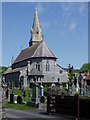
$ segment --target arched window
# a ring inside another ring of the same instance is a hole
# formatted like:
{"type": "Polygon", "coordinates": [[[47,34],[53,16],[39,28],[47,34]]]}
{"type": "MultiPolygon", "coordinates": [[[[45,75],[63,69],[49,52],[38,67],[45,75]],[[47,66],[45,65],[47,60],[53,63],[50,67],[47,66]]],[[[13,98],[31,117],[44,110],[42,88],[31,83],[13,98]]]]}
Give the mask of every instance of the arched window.
{"type": "Polygon", "coordinates": [[[39,72],[40,70],[40,63],[38,61],[36,64],[36,68],[39,72]]]}
{"type": "Polygon", "coordinates": [[[38,64],[38,71],[40,71],[40,64],[38,64]]]}
{"type": "Polygon", "coordinates": [[[46,66],[46,71],[50,71],[50,65],[48,60],[47,59],[46,66]]]}

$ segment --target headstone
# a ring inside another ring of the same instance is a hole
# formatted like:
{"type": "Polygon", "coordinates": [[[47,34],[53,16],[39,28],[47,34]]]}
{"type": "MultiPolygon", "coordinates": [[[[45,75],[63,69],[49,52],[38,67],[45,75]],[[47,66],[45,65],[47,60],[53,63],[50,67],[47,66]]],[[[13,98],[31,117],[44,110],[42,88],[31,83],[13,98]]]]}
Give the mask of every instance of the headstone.
{"type": "Polygon", "coordinates": [[[22,98],[23,97],[19,96],[17,98],[17,103],[21,103],[20,104],[22,103],[22,98]]]}
{"type": "Polygon", "coordinates": [[[76,93],[78,93],[79,89],[78,77],[78,76],[77,74],[76,81],[76,93]]]}
{"type": "Polygon", "coordinates": [[[81,79],[79,84],[80,90],[80,95],[82,95],[82,97],[85,93],[85,86],[83,82],[83,79],[81,79]]]}
{"type": "Polygon", "coordinates": [[[75,94],[75,86],[76,85],[72,84],[72,94],[75,94]]]}
{"type": "Polygon", "coordinates": [[[84,89],[84,95],[87,96],[88,96],[88,89],[87,85],[84,89]]]}
{"type": "Polygon", "coordinates": [[[8,87],[8,102],[10,102],[10,89],[8,87]]]}
{"type": "Polygon", "coordinates": [[[68,90],[68,83],[66,83],[66,90],[68,90]]]}
{"type": "Polygon", "coordinates": [[[33,89],[32,100],[35,104],[38,104],[39,103],[38,92],[38,87],[37,83],[34,83],[33,89]]]}
{"type": "Polygon", "coordinates": [[[26,97],[26,91],[24,89],[24,93],[23,96],[26,97]]]}
{"type": "Polygon", "coordinates": [[[47,92],[44,92],[44,96],[47,96],[47,92]]]}
{"type": "Polygon", "coordinates": [[[43,96],[43,87],[41,83],[40,88],[40,97],[43,96]]]}
{"type": "Polygon", "coordinates": [[[43,96],[41,96],[40,101],[41,103],[45,103],[45,97],[43,96]]]}
{"type": "Polygon", "coordinates": [[[10,94],[10,103],[14,103],[14,94],[10,94]]]}

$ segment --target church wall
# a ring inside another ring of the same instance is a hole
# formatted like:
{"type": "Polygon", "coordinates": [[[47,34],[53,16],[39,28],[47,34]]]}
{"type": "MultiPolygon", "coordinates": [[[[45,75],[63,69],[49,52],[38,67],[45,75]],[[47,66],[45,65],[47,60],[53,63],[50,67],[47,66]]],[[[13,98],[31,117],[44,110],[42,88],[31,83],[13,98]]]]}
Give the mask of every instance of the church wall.
{"type": "Polygon", "coordinates": [[[56,78],[55,75],[55,66],[56,62],[55,59],[44,59],[42,61],[43,74],[44,74],[43,82],[56,82],[58,81],[54,78],[56,78]],[[50,70],[48,71],[46,71],[46,67],[47,61],[48,60],[48,63],[50,67],[50,70]]]}
{"type": "Polygon", "coordinates": [[[5,77],[6,82],[12,81],[16,84],[14,85],[17,86],[19,85],[19,73],[14,73],[10,74],[6,74],[5,77]]]}
{"type": "MultiPolygon", "coordinates": [[[[62,73],[59,73],[63,71],[64,72],[66,71],[64,70],[59,66],[56,64],[56,60],[55,59],[45,58],[34,58],[32,59],[28,59],[30,60],[23,61],[19,63],[16,63],[18,64],[14,66],[14,68],[19,67],[23,66],[21,67],[27,66],[28,61],[30,61],[30,69],[36,68],[36,64],[39,63],[40,65],[40,71],[42,71],[44,76],[43,80],[42,78],[43,82],[58,82],[60,80],[62,83],[64,81],[65,83],[65,77],[66,77],[65,75],[63,80],[63,76],[62,73]],[[46,67],[47,61],[48,61],[50,68],[50,70],[48,71],[46,71],[46,67]]],[[[16,79],[14,81],[18,80],[17,79],[17,76],[16,78],[17,74],[15,77],[13,74],[13,79],[16,79]]],[[[66,79],[67,81],[67,78],[66,79]]]]}
{"type": "Polygon", "coordinates": [[[48,61],[50,65],[50,71],[46,71],[46,67],[47,59],[45,60],[44,58],[42,61],[43,73],[44,75],[43,82],[58,82],[59,81],[63,82],[67,82],[68,79],[66,75],[66,71],[64,69],[57,65],[55,60],[53,59],[49,59],[48,61]],[[63,73],[64,73],[64,74],[63,75],[63,73]]]}

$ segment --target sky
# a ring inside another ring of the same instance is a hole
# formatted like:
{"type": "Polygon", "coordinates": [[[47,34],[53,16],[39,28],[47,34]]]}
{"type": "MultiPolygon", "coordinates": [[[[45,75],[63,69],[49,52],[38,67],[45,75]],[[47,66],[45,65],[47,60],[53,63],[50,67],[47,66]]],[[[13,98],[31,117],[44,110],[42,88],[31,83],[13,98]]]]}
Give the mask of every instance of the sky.
{"type": "Polygon", "coordinates": [[[11,65],[11,59],[13,55],[15,59],[22,49],[29,47],[29,41],[31,36],[30,29],[32,26],[34,17],[35,9],[36,7],[38,11],[38,15],[40,26],[42,30],[43,38],[46,43],[48,46],[58,59],[57,58],[57,63],[61,66],[67,68],[69,63],[70,64],[75,68],[80,68],[83,64],[88,62],[88,3],[82,2],[54,2],[50,3],[48,2],[44,3],[40,2],[36,3],[30,2],[25,3],[25,2],[12,3],[6,2],[8,3],[2,3],[2,64],[3,66],[7,66],[11,65]]]}

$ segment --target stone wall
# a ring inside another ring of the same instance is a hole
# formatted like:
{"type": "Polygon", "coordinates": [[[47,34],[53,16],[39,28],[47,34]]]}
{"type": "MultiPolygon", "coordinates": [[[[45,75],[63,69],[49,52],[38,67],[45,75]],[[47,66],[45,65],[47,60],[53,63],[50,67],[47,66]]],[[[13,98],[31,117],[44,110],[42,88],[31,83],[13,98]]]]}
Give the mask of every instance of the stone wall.
{"type": "Polygon", "coordinates": [[[5,77],[5,80],[6,82],[13,81],[17,87],[19,84],[19,74],[21,73],[17,72],[16,73],[8,74],[7,74],[3,77],[5,77]]]}
{"type": "Polygon", "coordinates": [[[5,117],[5,96],[3,88],[1,86],[1,77],[0,79],[0,120],[4,119],[5,117]]]}

